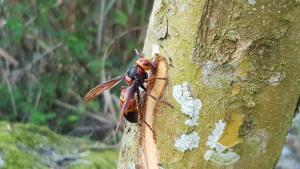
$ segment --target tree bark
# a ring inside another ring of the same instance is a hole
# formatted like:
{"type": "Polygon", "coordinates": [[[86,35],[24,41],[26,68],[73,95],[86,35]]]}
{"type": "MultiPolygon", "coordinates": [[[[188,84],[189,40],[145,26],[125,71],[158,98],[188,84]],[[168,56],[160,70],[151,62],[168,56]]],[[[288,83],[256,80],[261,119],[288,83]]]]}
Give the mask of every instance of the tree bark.
{"type": "MultiPolygon", "coordinates": [[[[147,122],[147,116],[152,116],[154,120],[149,124],[154,131],[153,136],[145,137],[150,133],[143,123],[141,127],[133,124],[128,124],[125,130],[119,162],[119,168],[161,168],[180,169],[184,168],[207,169],[220,168],[253,169],[269,169],[274,168],[279,157],[289,127],[299,100],[300,86],[300,0],[266,0],[262,1],[248,0],[191,0],[181,1],[155,0],[153,9],[150,19],[143,53],[150,57],[154,50],[164,57],[168,63],[168,84],[152,112],[148,111],[147,96],[143,112],[147,122]],[[147,147],[149,142],[154,142],[154,147],[147,147]]],[[[153,89],[159,86],[154,84],[153,89]]]]}

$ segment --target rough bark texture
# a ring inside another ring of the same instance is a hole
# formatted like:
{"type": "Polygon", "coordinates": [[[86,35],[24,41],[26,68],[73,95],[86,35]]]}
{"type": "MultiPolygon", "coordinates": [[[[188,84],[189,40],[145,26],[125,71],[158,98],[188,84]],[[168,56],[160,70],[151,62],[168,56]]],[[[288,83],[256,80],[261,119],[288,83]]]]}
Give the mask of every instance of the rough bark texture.
{"type": "MultiPolygon", "coordinates": [[[[275,166],[279,156],[299,98],[300,76],[300,0],[266,0],[262,1],[248,0],[188,0],[184,1],[176,0],[156,0],[153,9],[145,42],[144,53],[150,57],[154,45],[159,45],[159,53],[169,61],[169,67],[168,74],[169,78],[168,85],[161,99],[170,103],[175,107],[172,108],[163,102],[159,102],[157,109],[153,112],[156,147],[159,164],[149,164],[150,168],[157,168],[161,167],[174,169],[191,168],[204,168],[270,169],[275,166]]],[[[119,164],[119,168],[143,168],[142,162],[147,160],[143,155],[139,140],[141,134],[138,126],[128,125],[125,131],[119,164]]]]}

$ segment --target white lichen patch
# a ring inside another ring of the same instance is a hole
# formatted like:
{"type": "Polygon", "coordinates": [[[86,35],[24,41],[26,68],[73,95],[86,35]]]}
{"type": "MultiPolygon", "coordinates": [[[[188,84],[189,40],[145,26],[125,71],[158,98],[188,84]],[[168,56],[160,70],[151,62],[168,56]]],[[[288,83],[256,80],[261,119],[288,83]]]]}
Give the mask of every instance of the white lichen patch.
{"type": "Polygon", "coordinates": [[[231,165],[238,161],[240,157],[237,153],[230,151],[224,153],[212,151],[213,150],[207,150],[204,156],[205,160],[214,162],[215,163],[219,165],[231,165]]]}
{"type": "Polygon", "coordinates": [[[220,143],[219,142],[215,145],[215,149],[213,149],[217,152],[223,152],[228,149],[228,148],[224,146],[220,143]]]}
{"type": "Polygon", "coordinates": [[[224,121],[220,120],[219,121],[215,123],[215,127],[210,136],[208,136],[207,145],[210,149],[206,151],[206,152],[204,155],[204,159],[207,161],[211,161],[219,165],[230,165],[238,161],[240,157],[237,153],[233,152],[233,150],[228,148],[224,146],[218,142],[220,138],[223,134],[226,126],[226,124],[224,121]]]}
{"type": "Polygon", "coordinates": [[[207,146],[208,146],[212,149],[216,148],[218,145],[218,141],[222,135],[225,129],[226,123],[221,120],[219,120],[216,124],[215,122],[215,127],[211,135],[209,137],[208,135],[207,146]]]}
{"type": "Polygon", "coordinates": [[[256,0],[248,0],[248,3],[251,5],[255,5],[256,4],[256,0]]]}
{"type": "Polygon", "coordinates": [[[154,58],[156,54],[159,54],[159,45],[156,44],[152,46],[152,52],[151,57],[154,58]]]}
{"type": "Polygon", "coordinates": [[[271,86],[275,86],[279,85],[279,83],[283,80],[284,76],[283,74],[279,72],[276,72],[272,74],[268,80],[269,84],[273,85],[271,86]]]}
{"type": "Polygon", "coordinates": [[[181,85],[175,85],[173,88],[173,96],[177,102],[181,105],[181,111],[186,115],[190,117],[192,119],[187,119],[185,122],[186,125],[191,126],[198,126],[199,114],[202,107],[202,103],[201,103],[200,99],[194,99],[190,90],[188,83],[185,82],[181,85]]]}
{"type": "Polygon", "coordinates": [[[197,132],[196,133],[195,131],[190,134],[183,134],[178,138],[176,138],[175,143],[174,145],[177,150],[181,152],[183,152],[187,150],[192,150],[198,147],[199,146],[200,138],[197,132]]]}
{"type": "Polygon", "coordinates": [[[207,161],[209,160],[214,152],[213,150],[207,150],[204,155],[204,159],[207,161]]]}
{"type": "Polygon", "coordinates": [[[185,125],[190,126],[198,126],[198,123],[199,117],[197,116],[198,117],[194,117],[190,119],[188,119],[185,121],[185,125]]]}

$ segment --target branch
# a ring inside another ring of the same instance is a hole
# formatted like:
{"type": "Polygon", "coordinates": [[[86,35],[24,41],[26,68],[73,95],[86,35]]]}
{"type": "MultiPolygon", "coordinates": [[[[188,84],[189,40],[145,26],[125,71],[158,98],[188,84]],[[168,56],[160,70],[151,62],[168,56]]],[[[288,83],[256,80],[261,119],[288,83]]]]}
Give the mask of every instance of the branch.
{"type": "Polygon", "coordinates": [[[98,29],[97,33],[96,44],[96,48],[98,52],[101,48],[102,42],[102,36],[104,23],[105,17],[105,4],[106,0],[101,0],[100,4],[99,19],[98,29]]]}
{"type": "Polygon", "coordinates": [[[16,60],[10,55],[2,48],[0,46],[0,57],[4,58],[6,60],[10,63],[16,66],[18,65],[18,61],[16,60]]]}
{"type": "MultiPolygon", "coordinates": [[[[67,103],[63,102],[59,100],[54,100],[53,103],[59,106],[72,111],[79,113],[81,113],[78,109],[78,108],[74,106],[67,103]]],[[[100,122],[108,124],[112,124],[111,123],[112,120],[108,118],[104,118],[89,111],[86,111],[85,114],[99,121],[100,122]]]]}
{"type": "Polygon", "coordinates": [[[33,59],[31,63],[30,63],[20,70],[18,71],[15,77],[14,82],[22,76],[32,68],[34,64],[35,64],[39,61],[41,60],[54,51],[59,48],[63,46],[63,43],[61,42],[59,43],[45,51],[45,52],[33,59]]]}
{"type": "Polygon", "coordinates": [[[17,110],[15,100],[13,94],[12,88],[8,78],[7,75],[7,74],[3,68],[2,71],[3,78],[7,86],[10,97],[11,102],[14,115],[16,117],[18,113],[17,110]]]}

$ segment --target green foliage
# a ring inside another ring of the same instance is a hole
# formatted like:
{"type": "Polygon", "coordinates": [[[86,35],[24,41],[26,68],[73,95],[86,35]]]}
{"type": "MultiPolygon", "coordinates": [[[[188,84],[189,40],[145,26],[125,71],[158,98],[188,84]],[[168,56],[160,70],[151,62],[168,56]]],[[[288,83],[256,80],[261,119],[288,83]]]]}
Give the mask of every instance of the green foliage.
{"type": "Polygon", "coordinates": [[[69,33],[65,33],[64,36],[64,41],[72,55],[76,57],[83,58],[85,57],[83,56],[82,56],[86,50],[87,49],[86,46],[86,42],[81,39],[78,38],[75,34],[69,33]]]}
{"type": "Polygon", "coordinates": [[[128,19],[127,15],[123,12],[119,10],[120,11],[116,11],[115,16],[115,21],[118,25],[119,24],[123,26],[126,26],[128,21],[128,19]]]}
{"type": "Polygon", "coordinates": [[[56,114],[52,112],[44,113],[39,111],[35,109],[31,109],[30,112],[31,110],[31,116],[29,120],[29,122],[33,123],[34,124],[40,124],[42,125],[47,124],[48,120],[54,119],[56,116],[56,114]]]}
{"type": "Polygon", "coordinates": [[[11,40],[14,42],[20,42],[21,39],[23,35],[24,31],[24,27],[22,23],[22,19],[19,17],[12,17],[7,20],[7,24],[6,25],[9,30],[10,30],[11,36],[11,40]]]}
{"type": "Polygon", "coordinates": [[[93,56],[91,60],[94,60],[90,62],[87,64],[87,66],[92,73],[95,74],[99,73],[103,67],[102,59],[100,58],[94,57],[93,56]]]}

